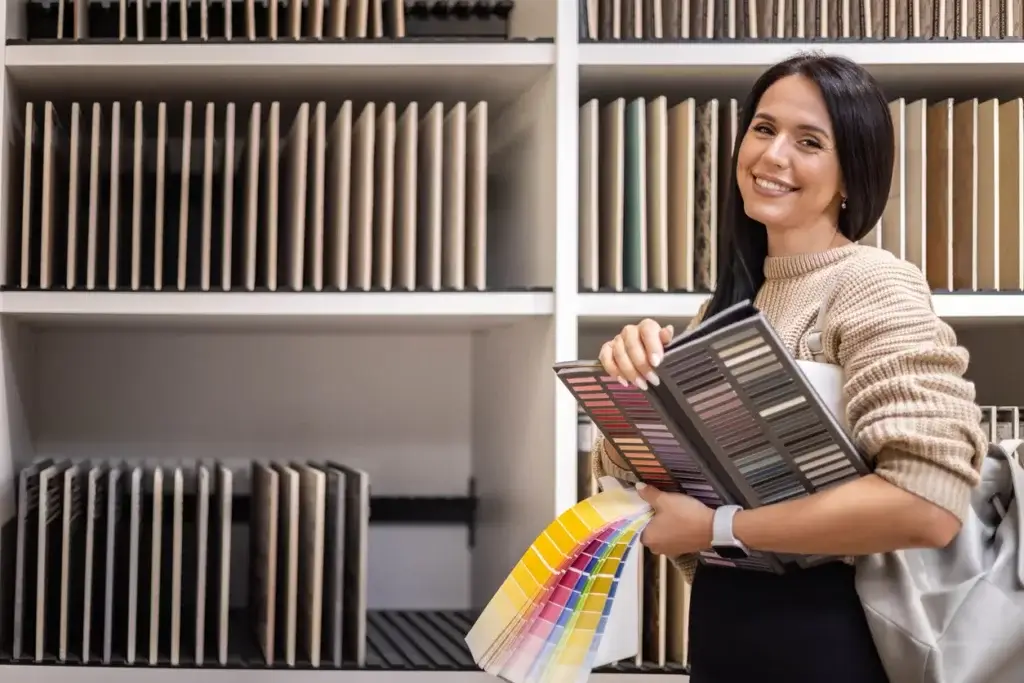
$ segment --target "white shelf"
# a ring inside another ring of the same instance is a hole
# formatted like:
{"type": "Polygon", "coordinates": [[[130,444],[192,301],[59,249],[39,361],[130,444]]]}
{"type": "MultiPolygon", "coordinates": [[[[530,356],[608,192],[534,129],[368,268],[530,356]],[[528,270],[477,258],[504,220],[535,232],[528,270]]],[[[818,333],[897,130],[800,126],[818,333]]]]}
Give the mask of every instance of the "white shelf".
{"type": "Polygon", "coordinates": [[[34,323],[166,323],[190,326],[224,325],[233,326],[286,326],[293,329],[311,326],[339,328],[375,328],[469,330],[506,325],[528,317],[549,316],[553,311],[553,295],[548,292],[326,292],[315,293],[283,292],[119,292],[100,291],[86,292],[8,291],[0,295],[0,313],[7,317],[34,323]]]}
{"type": "Polygon", "coordinates": [[[580,294],[578,312],[581,325],[609,323],[614,324],[625,324],[631,321],[635,322],[645,318],[662,319],[688,319],[696,315],[701,304],[710,295],[697,293],[592,293],[580,294]]]}
{"type": "MultiPolygon", "coordinates": [[[[672,293],[587,293],[579,295],[578,313],[581,325],[624,324],[647,318],[666,320],[690,319],[696,314],[702,302],[708,298],[710,294],[672,293]]],[[[941,293],[933,295],[934,308],[939,316],[952,322],[1013,322],[1024,323],[1024,293],[977,293],[951,294],[941,293]]]]}
{"type": "Polygon", "coordinates": [[[968,294],[937,294],[933,296],[934,307],[939,316],[952,322],[982,322],[986,321],[1001,322],[1024,323],[1024,293],[984,293],[968,294]]]}
{"type": "Polygon", "coordinates": [[[108,93],[117,96],[144,94],[187,93],[195,97],[204,93],[263,90],[279,98],[292,94],[324,93],[324,83],[339,94],[373,97],[380,95],[440,99],[470,96],[503,105],[529,88],[554,64],[555,47],[551,41],[496,43],[446,42],[398,43],[377,42],[273,43],[261,42],[234,44],[30,44],[6,46],[6,67],[15,84],[26,92],[94,99],[108,93]]]}
{"type": "Polygon", "coordinates": [[[442,41],[438,40],[401,42],[375,41],[272,42],[266,41],[220,43],[137,43],[127,40],[123,42],[68,44],[23,43],[6,46],[6,63],[9,70],[15,72],[28,68],[71,67],[82,69],[129,66],[135,69],[184,68],[198,69],[212,66],[235,69],[283,68],[302,69],[325,67],[342,67],[346,68],[418,66],[434,68],[516,66],[545,66],[554,62],[554,44],[552,40],[498,42],[494,41],[442,41]]]}
{"type": "Polygon", "coordinates": [[[940,87],[945,89],[1016,86],[1024,74],[1024,46],[1019,41],[965,42],[847,42],[789,42],[753,43],[739,42],[583,43],[579,46],[581,91],[617,86],[635,89],[656,89],[671,92],[681,89],[724,88],[733,90],[746,88],[769,66],[795,54],[812,50],[845,56],[868,68],[884,86],[915,90],[940,87]],[[933,77],[937,71],[942,74],[941,83],[933,77]]]}
{"type": "Polygon", "coordinates": [[[1020,41],[960,42],[953,43],[937,40],[928,42],[892,41],[865,42],[787,41],[757,42],[738,41],[702,42],[582,42],[579,47],[579,61],[582,71],[594,66],[624,66],[643,67],[680,66],[721,69],[744,67],[753,68],[758,74],[767,67],[798,52],[819,51],[847,57],[868,68],[901,66],[921,71],[936,66],[994,66],[1024,70],[1024,46],[1020,41]]]}
{"type": "MultiPolygon", "coordinates": [[[[302,671],[243,669],[227,670],[193,669],[151,669],[147,667],[85,668],[54,666],[0,666],[0,678],[14,680],[18,683],[51,683],[55,680],[72,680],[76,683],[179,683],[185,676],[190,683],[281,683],[285,681],[300,680],[304,683],[494,683],[495,677],[479,672],[413,672],[391,671],[302,671]]],[[[592,683],[688,683],[688,675],[645,674],[595,674],[588,680],[592,683]]]]}

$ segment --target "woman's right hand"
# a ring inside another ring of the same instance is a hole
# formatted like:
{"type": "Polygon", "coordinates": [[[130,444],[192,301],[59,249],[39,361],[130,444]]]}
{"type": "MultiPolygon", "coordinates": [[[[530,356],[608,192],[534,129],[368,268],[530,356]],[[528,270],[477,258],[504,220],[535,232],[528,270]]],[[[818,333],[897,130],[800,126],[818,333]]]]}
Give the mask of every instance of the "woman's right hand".
{"type": "Polygon", "coordinates": [[[674,336],[672,325],[661,327],[655,320],[645,319],[638,324],[625,326],[613,339],[606,342],[601,348],[599,359],[607,373],[618,380],[625,387],[631,383],[642,389],[647,389],[649,381],[653,386],[660,383],[653,371],[660,363],[664,355],[664,347],[674,336]]]}

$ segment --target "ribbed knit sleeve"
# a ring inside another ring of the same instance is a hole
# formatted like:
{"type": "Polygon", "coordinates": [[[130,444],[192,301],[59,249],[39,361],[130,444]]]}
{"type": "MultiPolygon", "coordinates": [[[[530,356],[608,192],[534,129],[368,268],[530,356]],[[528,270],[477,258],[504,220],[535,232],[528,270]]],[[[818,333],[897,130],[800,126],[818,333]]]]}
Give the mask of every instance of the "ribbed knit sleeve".
{"type": "Polygon", "coordinates": [[[971,489],[978,483],[981,464],[987,450],[987,440],[980,426],[981,412],[975,401],[974,384],[963,378],[970,358],[967,350],[958,345],[954,331],[932,311],[930,287],[918,267],[879,251],[879,256],[854,260],[844,271],[830,299],[823,335],[827,354],[844,368],[848,421],[855,441],[873,461],[875,473],[889,482],[930,501],[963,519],[968,509],[971,489]]]}
{"type": "Polygon", "coordinates": [[[637,483],[637,477],[629,470],[624,469],[616,465],[609,457],[605,449],[605,439],[603,435],[598,434],[594,442],[591,454],[591,469],[595,478],[599,479],[605,476],[610,476],[623,481],[631,483],[637,483]]]}

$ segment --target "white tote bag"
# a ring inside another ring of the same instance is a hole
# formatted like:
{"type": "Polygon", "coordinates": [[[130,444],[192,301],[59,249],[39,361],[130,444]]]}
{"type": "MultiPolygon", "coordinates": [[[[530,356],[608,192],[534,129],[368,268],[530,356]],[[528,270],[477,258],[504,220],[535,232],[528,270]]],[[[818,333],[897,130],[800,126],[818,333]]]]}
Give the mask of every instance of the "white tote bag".
{"type": "MultiPolygon", "coordinates": [[[[949,546],[941,549],[910,549],[856,558],[856,586],[878,653],[891,683],[1021,683],[1024,679],[1024,556],[1021,552],[1024,516],[1020,501],[1024,493],[1024,470],[1019,453],[1023,440],[1012,440],[992,445],[982,467],[981,483],[972,493],[971,508],[959,534],[949,546]]],[[[816,362],[798,362],[809,380],[846,429],[842,368],[825,362],[821,340],[825,310],[823,305],[807,342],[816,362]]]]}

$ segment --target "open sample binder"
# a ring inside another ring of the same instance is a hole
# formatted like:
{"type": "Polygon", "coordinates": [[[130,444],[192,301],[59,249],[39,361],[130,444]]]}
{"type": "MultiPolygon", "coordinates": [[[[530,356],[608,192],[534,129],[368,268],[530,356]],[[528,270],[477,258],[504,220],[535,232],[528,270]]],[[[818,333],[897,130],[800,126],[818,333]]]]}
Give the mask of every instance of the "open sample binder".
{"type": "MultiPolygon", "coordinates": [[[[593,360],[558,363],[554,370],[610,444],[641,481],[663,490],[688,494],[713,508],[727,503],[750,509],[802,497],[869,474],[868,465],[847,434],[829,395],[820,395],[815,386],[837,385],[827,371],[842,372],[834,366],[796,362],[783,346],[765,317],[748,301],[714,315],[670,341],[656,373],[661,382],[646,389],[622,385],[593,360]]],[[[635,654],[637,645],[636,598],[637,577],[628,560],[651,513],[633,489],[606,490],[577,504],[542,532],[489,604],[466,640],[480,668],[515,683],[584,681],[592,669],[635,654]],[[635,605],[631,611],[615,607],[626,595],[635,605]],[[606,646],[607,634],[614,630],[617,636],[606,646]]],[[[751,551],[746,558],[726,559],[709,549],[700,554],[701,563],[781,573],[791,566],[808,567],[835,559],[827,556],[791,556],[751,551]]]]}

